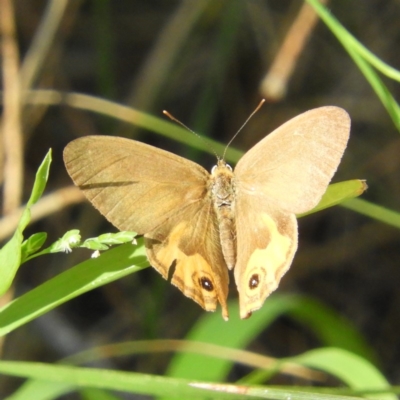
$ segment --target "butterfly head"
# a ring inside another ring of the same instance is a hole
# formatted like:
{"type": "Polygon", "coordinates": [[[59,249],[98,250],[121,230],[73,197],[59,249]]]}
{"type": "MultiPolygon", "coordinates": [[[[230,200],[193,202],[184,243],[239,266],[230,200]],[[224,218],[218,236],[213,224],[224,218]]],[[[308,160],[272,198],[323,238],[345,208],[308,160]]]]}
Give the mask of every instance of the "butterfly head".
{"type": "Polygon", "coordinates": [[[228,174],[232,174],[233,173],[233,169],[229,164],[228,165],[224,159],[222,159],[218,158],[218,160],[217,165],[213,166],[212,170],[211,171],[211,175],[215,177],[216,176],[222,173],[227,172],[228,174]]]}

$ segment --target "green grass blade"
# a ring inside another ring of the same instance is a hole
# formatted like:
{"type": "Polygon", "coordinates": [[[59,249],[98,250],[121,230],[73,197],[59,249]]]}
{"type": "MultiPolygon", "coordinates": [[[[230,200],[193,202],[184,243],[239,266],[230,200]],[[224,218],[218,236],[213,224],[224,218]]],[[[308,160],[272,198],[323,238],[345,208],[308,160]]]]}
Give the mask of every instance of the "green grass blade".
{"type": "Polygon", "coordinates": [[[42,380],[29,380],[26,382],[11,395],[6,398],[6,400],[26,400],[30,399],[41,400],[51,400],[56,399],[63,395],[68,393],[75,389],[75,386],[68,383],[54,382],[42,380]]]}
{"type": "Polygon", "coordinates": [[[400,213],[389,209],[379,205],[369,202],[363,199],[353,199],[340,204],[344,207],[350,209],[359,213],[370,217],[382,222],[400,229],[400,213]]]}
{"type": "Polygon", "coordinates": [[[374,351],[366,342],[363,337],[355,328],[352,323],[334,310],[314,299],[303,296],[291,296],[291,308],[286,311],[288,315],[310,329],[323,345],[332,347],[336,347],[348,350],[362,357],[371,361],[376,361],[376,356],[374,351]]]}
{"type": "Polygon", "coordinates": [[[364,75],[367,80],[370,84],[379,98],[391,117],[397,129],[400,131],[400,108],[395,99],[379,77],[373,68],[374,67],[383,73],[400,82],[400,72],[391,67],[380,60],[368,50],[350,34],[330,12],[317,0],[306,0],[314,9],[319,16],[329,28],[343,46],[364,75]]]}
{"type": "Polygon", "coordinates": [[[387,87],[380,78],[376,72],[367,61],[364,60],[359,54],[355,52],[350,48],[348,51],[353,60],[357,65],[367,80],[386,109],[398,131],[400,131],[400,107],[399,105],[387,87]]]}
{"type": "Polygon", "coordinates": [[[312,6],[319,16],[341,42],[344,41],[350,46],[371,65],[383,74],[392,79],[400,82],[400,72],[380,59],[363,45],[341,25],[339,21],[330,13],[328,9],[317,0],[306,0],[312,6]]]}
{"type": "Polygon", "coordinates": [[[21,246],[24,239],[23,232],[30,221],[30,207],[38,201],[43,192],[47,182],[51,161],[51,150],[49,150],[37,172],[32,192],[29,200],[20,220],[16,230],[13,236],[3,247],[0,251],[0,295],[4,294],[11,285],[17,271],[21,263],[21,246]]]}
{"type": "MultiPolygon", "coordinates": [[[[70,383],[50,382],[52,381],[39,380],[31,379],[26,382],[13,393],[12,395],[8,396],[6,400],[28,400],[32,399],[37,400],[50,400],[57,399],[63,395],[79,389],[74,385],[70,383]]],[[[86,388],[88,389],[80,389],[81,398],[85,400],[119,400],[122,399],[104,390],[100,389],[86,388]]]]}
{"type": "Polygon", "coordinates": [[[367,188],[366,182],[363,180],[354,179],[352,180],[336,183],[330,185],[318,204],[318,205],[311,210],[305,213],[297,215],[298,218],[308,215],[339,204],[345,201],[350,199],[361,195],[367,188]]]}
{"type": "MultiPolygon", "coordinates": [[[[272,296],[264,305],[262,309],[253,314],[251,318],[244,320],[239,319],[239,308],[237,300],[229,302],[230,319],[226,323],[219,314],[204,314],[193,327],[186,337],[187,340],[205,342],[237,349],[245,348],[254,338],[280,315],[283,313],[287,306],[287,298],[284,296],[272,296]]],[[[224,379],[229,371],[232,365],[230,361],[202,355],[185,353],[187,354],[176,354],[172,360],[168,369],[167,375],[175,377],[189,378],[211,381],[219,381],[224,379]]]]}
{"type": "MultiPolygon", "coordinates": [[[[240,320],[237,301],[229,303],[230,319],[227,323],[217,314],[205,314],[187,335],[186,339],[189,340],[209,343],[237,349],[243,349],[274,321],[280,316],[288,314],[308,327],[314,332],[324,345],[346,348],[367,358],[374,359],[373,352],[349,322],[330,309],[314,300],[302,296],[282,295],[275,294],[268,299],[260,310],[256,312],[247,320],[240,320]]],[[[219,381],[224,379],[232,366],[231,360],[217,359],[218,354],[212,357],[196,354],[181,353],[176,355],[172,360],[167,373],[169,376],[187,378],[193,378],[210,381],[219,381]]]]}
{"type": "Polygon", "coordinates": [[[29,199],[27,204],[29,207],[36,203],[39,200],[43,193],[47,183],[49,175],[50,167],[52,159],[52,153],[50,149],[39,167],[37,171],[33,188],[29,199]]]}
{"type": "Polygon", "coordinates": [[[129,372],[99,369],[25,362],[0,361],[0,373],[14,376],[44,380],[51,382],[59,382],[64,385],[69,383],[75,387],[84,388],[88,387],[122,391],[124,392],[158,396],[165,396],[176,399],[223,399],[230,400],[258,398],[280,400],[349,400],[355,398],[347,396],[337,396],[328,394],[303,392],[299,390],[254,387],[248,386],[239,386],[228,384],[213,384],[195,381],[129,372]]]}
{"type": "Polygon", "coordinates": [[[38,287],[23,295],[8,304],[0,310],[0,337],[22,325],[45,313],[59,305],[81,294],[127,275],[131,273],[139,271],[149,265],[144,250],[144,246],[134,246],[131,244],[125,244],[101,254],[98,258],[85,261],[51,279],[38,287]]]}
{"type": "MultiPolygon", "coordinates": [[[[334,348],[323,348],[309,351],[297,357],[291,358],[290,361],[298,362],[306,366],[324,371],[340,379],[353,389],[365,391],[368,390],[390,390],[390,385],[380,371],[367,360],[357,355],[342,349],[334,348]]],[[[395,400],[398,398],[389,392],[388,394],[374,394],[366,395],[367,398],[385,400],[395,400]]]]}
{"type": "MultiPolygon", "coordinates": [[[[40,90],[32,93],[34,103],[36,95],[40,102],[47,104],[60,104],[60,101],[69,106],[89,111],[108,116],[116,119],[120,122],[126,122],[146,130],[150,132],[160,134],[165,137],[204,151],[211,154],[215,152],[222,155],[225,149],[225,145],[208,137],[204,137],[204,141],[197,138],[193,134],[188,134],[187,130],[168,120],[145,113],[124,105],[97,97],[87,95],[78,93],[63,93],[52,90],[40,90]]],[[[226,153],[226,160],[235,162],[241,157],[242,152],[230,146],[226,153]]],[[[29,96],[27,100],[29,103],[29,96]]]]}

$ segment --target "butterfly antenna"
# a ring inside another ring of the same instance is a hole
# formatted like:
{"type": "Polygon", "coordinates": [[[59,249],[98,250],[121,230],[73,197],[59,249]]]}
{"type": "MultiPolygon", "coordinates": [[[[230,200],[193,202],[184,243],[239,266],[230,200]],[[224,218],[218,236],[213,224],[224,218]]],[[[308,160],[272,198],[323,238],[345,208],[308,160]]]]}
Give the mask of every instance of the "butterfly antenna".
{"type": "Polygon", "coordinates": [[[243,129],[247,124],[252,117],[257,113],[260,108],[261,108],[265,101],[265,99],[262,99],[256,108],[250,115],[236,133],[231,139],[226,146],[224,151],[222,159],[225,159],[225,155],[228,148],[233,141],[237,136],[243,129]]]}
{"type": "MultiPolygon", "coordinates": [[[[199,138],[202,142],[206,144],[207,147],[209,147],[210,143],[209,143],[201,136],[195,132],[167,111],[165,110],[163,110],[163,114],[170,118],[173,121],[177,123],[190,132],[199,138]]],[[[219,158],[216,152],[215,152],[213,148],[212,150],[217,159],[219,160],[219,158]]]]}

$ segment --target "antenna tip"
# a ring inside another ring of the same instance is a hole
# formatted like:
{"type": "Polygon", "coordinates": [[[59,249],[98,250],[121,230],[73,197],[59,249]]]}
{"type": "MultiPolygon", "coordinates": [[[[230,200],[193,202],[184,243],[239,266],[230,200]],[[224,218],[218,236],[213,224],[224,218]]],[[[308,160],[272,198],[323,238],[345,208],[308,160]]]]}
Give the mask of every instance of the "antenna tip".
{"type": "Polygon", "coordinates": [[[163,109],[163,114],[167,116],[169,118],[174,121],[176,121],[176,120],[168,111],[164,110],[163,109]]]}

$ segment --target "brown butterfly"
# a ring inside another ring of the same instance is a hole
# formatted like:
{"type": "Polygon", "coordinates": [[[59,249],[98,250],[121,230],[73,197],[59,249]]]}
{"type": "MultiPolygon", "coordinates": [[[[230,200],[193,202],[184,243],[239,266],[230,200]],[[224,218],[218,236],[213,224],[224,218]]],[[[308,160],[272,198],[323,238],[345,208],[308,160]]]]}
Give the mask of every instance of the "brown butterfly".
{"type": "Polygon", "coordinates": [[[64,159],[67,170],[74,182],[97,209],[120,230],[130,230],[144,235],[147,254],[151,264],[167,280],[171,268],[173,284],[208,311],[214,311],[221,304],[223,318],[227,320],[228,271],[233,269],[239,296],[241,318],[246,318],[262,306],[265,300],[278,286],[280,280],[290,266],[297,248],[297,223],[295,215],[309,211],[319,202],[339,164],[347,144],[350,127],[350,119],[346,111],[338,107],[328,106],[308,111],[288,121],[259,142],[242,157],[233,170],[224,160],[220,160],[210,173],[198,164],[163,150],[135,141],[117,137],[89,136],[72,141],[64,150],[64,159]]]}

